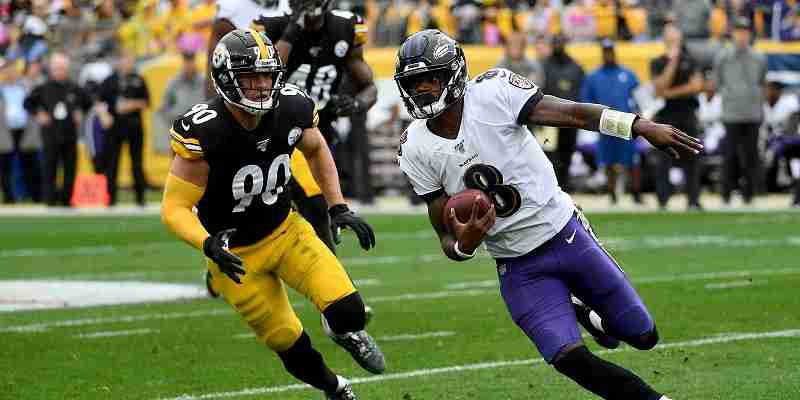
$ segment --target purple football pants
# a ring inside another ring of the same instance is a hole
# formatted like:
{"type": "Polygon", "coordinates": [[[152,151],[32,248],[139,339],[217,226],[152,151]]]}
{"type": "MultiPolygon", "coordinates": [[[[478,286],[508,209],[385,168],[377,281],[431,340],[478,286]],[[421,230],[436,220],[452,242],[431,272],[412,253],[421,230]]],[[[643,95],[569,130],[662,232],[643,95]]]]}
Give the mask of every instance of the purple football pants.
{"type": "Polygon", "coordinates": [[[585,219],[577,211],[560,232],[544,244],[524,256],[496,260],[501,293],[513,320],[534,343],[545,360],[550,363],[563,347],[582,341],[570,295],[574,294],[601,317],[608,333],[621,340],[636,338],[654,329],[654,322],[645,305],[616,262],[599,244],[585,219]]]}

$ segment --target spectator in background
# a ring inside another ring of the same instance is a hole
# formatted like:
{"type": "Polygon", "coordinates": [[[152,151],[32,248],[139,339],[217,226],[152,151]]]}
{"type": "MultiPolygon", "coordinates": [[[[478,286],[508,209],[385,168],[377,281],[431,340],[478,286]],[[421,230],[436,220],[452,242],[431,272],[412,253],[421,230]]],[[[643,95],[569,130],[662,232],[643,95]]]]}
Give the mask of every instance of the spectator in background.
{"type": "Polygon", "coordinates": [[[704,148],[704,153],[708,155],[714,154],[718,152],[722,141],[725,135],[725,130],[721,121],[722,111],[722,98],[717,94],[711,71],[705,72],[704,88],[703,92],[698,95],[698,119],[701,126],[704,148]]]}
{"type": "Polygon", "coordinates": [[[735,19],[733,34],[734,47],[723,49],[714,61],[714,76],[717,89],[722,97],[722,118],[726,131],[726,139],[723,146],[723,171],[724,175],[722,193],[724,203],[729,204],[733,189],[739,186],[740,174],[744,179],[741,191],[745,204],[750,204],[757,188],[760,168],[760,158],[758,150],[758,142],[759,128],[763,119],[763,109],[764,97],[763,88],[767,71],[767,64],[764,56],[752,49],[750,21],[745,18],[735,19]]]}
{"type": "Polygon", "coordinates": [[[125,53],[133,55],[138,58],[148,58],[161,54],[165,48],[163,26],[160,24],[161,20],[158,16],[157,11],[158,0],[142,0],[136,3],[135,13],[126,21],[121,24],[119,28],[118,35],[122,49],[125,53]]]}
{"type": "MultiPolygon", "coordinates": [[[[12,204],[16,202],[16,197],[11,183],[13,154],[13,143],[7,119],[7,105],[4,99],[0,99],[0,190],[3,196],[3,204],[12,204]]],[[[0,63],[4,64],[8,63],[4,60],[0,60],[0,63]]]]}
{"type": "Polygon", "coordinates": [[[674,12],[675,23],[687,39],[706,39],[710,37],[709,26],[709,21],[711,13],[711,5],[709,0],[674,0],[674,4],[673,8],[674,12]]]}
{"type": "Polygon", "coordinates": [[[149,106],[149,93],[145,81],[135,70],[135,59],[131,54],[125,53],[119,58],[116,71],[100,85],[101,98],[106,107],[96,107],[102,119],[108,119],[109,113],[113,124],[109,128],[104,151],[106,155],[106,173],[108,185],[109,205],[114,206],[117,200],[117,183],[119,158],[123,143],[128,141],[136,203],[140,206],[145,206],[145,198],[146,180],[144,175],[142,163],[143,147],[143,129],[141,112],[149,106]]]}
{"type": "Polygon", "coordinates": [[[180,73],[169,82],[163,96],[161,107],[158,113],[167,126],[171,126],[173,121],[189,109],[201,99],[205,97],[205,78],[198,72],[195,59],[195,53],[186,52],[182,54],[182,67],[180,73]]]}
{"type": "Polygon", "coordinates": [[[458,42],[466,44],[476,44],[481,42],[481,22],[482,16],[481,3],[477,0],[454,0],[452,7],[452,15],[456,20],[456,24],[458,31],[458,42]]]}
{"type": "MultiPolygon", "coordinates": [[[[567,39],[562,35],[555,35],[552,39],[552,54],[543,61],[544,81],[542,88],[544,94],[551,95],[569,100],[578,101],[580,96],[580,91],[584,78],[584,71],[566,52],[567,39]]],[[[555,152],[549,155],[554,166],[558,183],[565,192],[571,192],[569,169],[571,164],[572,156],[576,149],[577,129],[571,128],[558,128],[557,144],[555,152]]]]}
{"type": "Polygon", "coordinates": [[[665,26],[670,18],[670,14],[673,10],[673,0],[640,0],[640,5],[647,10],[647,20],[648,36],[652,39],[659,39],[663,35],[665,26]]]}
{"type": "Polygon", "coordinates": [[[798,120],[800,109],[800,103],[796,94],[784,92],[784,84],[776,80],[769,80],[766,85],[764,109],[764,122],[761,127],[759,148],[764,148],[759,153],[764,155],[765,175],[765,184],[767,192],[778,191],[787,183],[791,185],[791,177],[787,168],[787,159],[783,157],[784,144],[787,140],[791,141],[795,138],[798,127],[798,120]]]}
{"type": "Polygon", "coordinates": [[[527,38],[525,32],[513,32],[508,39],[506,43],[505,54],[495,67],[505,68],[525,77],[538,84],[543,83],[543,72],[541,64],[534,59],[527,56],[526,52],[527,42],[527,38]]]}
{"type": "Polygon", "coordinates": [[[31,13],[25,17],[22,23],[21,36],[12,39],[12,43],[7,52],[7,59],[23,59],[27,62],[42,58],[48,52],[48,44],[45,36],[47,32],[47,26],[46,22],[48,2],[45,0],[33,0],[31,7],[31,13]]]}
{"type": "Polygon", "coordinates": [[[526,22],[526,30],[528,33],[537,37],[549,38],[551,34],[551,29],[554,21],[559,18],[560,3],[555,5],[551,0],[538,0],[530,13],[527,21],[526,22]]]}
{"type": "Polygon", "coordinates": [[[89,23],[90,29],[88,34],[87,41],[88,44],[96,43],[97,48],[108,49],[109,54],[117,51],[117,32],[122,21],[121,15],[115,5],[113,0],[95,0],[94,5],[94,12],[89,23]]]}
{"type": "Polygon", "coordinates": [[[561,19],[561,30],[563,35],[574,41],[588,41],[595,40],[597,33],[597,24],[590,0],[575,0],[572,4],[563,9],[561,19]]]}
{"type": "MultiPolygon", "coordinates": [[[[600,68],[588,75],[582,86],[580,101],[605,105],[623,112],[635,113],[637,108],[634,102],[634,90],[639,86],[639,82],[634,72],[619,65],[616,60],[614,42],[608,39],[601,40],[603,64],[600,68]]],[[[632,195],[635,203],[641,204],[641,172],[639,159],[636,153],[636,139],[628,140],[607,135],[599,135],[598,141],[597,156],[598,165],[605,168],[607,179],[607,187],[612,204],[617,204],[617,175],[626,171],[630,179],[632,195]]]]}
{"type": "Polygon", "coordinates": [[[39,128],[30,118],[24,107],[24,102],[30,88],[19,72],[21,59],[19,63],[11,62],[4,62],[0,64],[0,73],[2,81],[0,85],[0,91],[4,108],[5,125],[10,135],[13,146],[13,153],[19,158],[24,185],[33,202],[40,202],[42,188],[40,163],[38,157],[38,153],[41,148],[41,138],[39,128]]]}
{"type": "Polygon", "coordinates": [[[89,97],[77,84],[69,80],[70,59],[62,53],[55,52],[50,57],[48,65],[49,77],[45,82],[34,88],[23,104],[29,114],[33,115],[41,130],[44,147],[44,196],[49,206],[59,205],[69,206],[72,195],[77,161],[77,135],[83,116],[83,112],[90,106],[89,97]],[[59,164],[63,172],[63,188],[59,191],[56,180],[59,164]]]}
{"type": "MultiPolygon", "coordinates": [[[[650,65],[656,95],[665,100],[665,105],[654,118],[656,122],[670,124],[691,135],[697,135],[699,131],[699,124],[697,120],[698,95],[703,89],[703,76],[699,62],[688,50],[683,40],[682,33],[676,25],[670,24],[665,27],[664,34],[665,54],[653,60],[650,65]]],[[[677,160],[683,171],[689,209],[701,210],[700,198],[700,172],[699,157],[677,160]]],[[[656,189],[659,207],[665,209],[673,190],[670,178],[670,172],[674,161],[668,156],[663,156],[657,151],[658,161],[656,175],[656,189]]]]}

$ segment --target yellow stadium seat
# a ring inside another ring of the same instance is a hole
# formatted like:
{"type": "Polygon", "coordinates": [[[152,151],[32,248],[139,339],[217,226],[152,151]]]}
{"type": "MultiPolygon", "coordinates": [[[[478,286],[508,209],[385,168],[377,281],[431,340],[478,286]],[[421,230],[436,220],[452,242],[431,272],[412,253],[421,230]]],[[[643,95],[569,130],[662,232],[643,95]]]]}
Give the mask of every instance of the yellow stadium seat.
{"type": "Polygon", "coordinates": [[[623,16],[631,34],[635,37],[644,34],[647,28],[647,13],[646,9],[639,7],[635,7],[633,8],[625,8],[623,11],[623,16]]]}

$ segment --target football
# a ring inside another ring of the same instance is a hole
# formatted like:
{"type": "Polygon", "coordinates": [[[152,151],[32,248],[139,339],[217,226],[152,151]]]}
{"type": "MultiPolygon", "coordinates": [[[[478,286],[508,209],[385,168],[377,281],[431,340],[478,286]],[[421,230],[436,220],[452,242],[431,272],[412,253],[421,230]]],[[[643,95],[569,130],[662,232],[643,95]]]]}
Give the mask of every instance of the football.
{"type": "Polygon", "coordinates": [[[478,217],[482,217],[488,210],[491,204],[490,198],[482,191],[475,189],[467,189],[458,193],[448,199],[445,206],[443,215],[444,223],[448,230],[452,232],[452,228],[450,225],[450,210],[455,208],[455,213],[458,220],[463,223],[468,221],[472,211],[473,205],[477,200],[478,206],[478,217]]]}

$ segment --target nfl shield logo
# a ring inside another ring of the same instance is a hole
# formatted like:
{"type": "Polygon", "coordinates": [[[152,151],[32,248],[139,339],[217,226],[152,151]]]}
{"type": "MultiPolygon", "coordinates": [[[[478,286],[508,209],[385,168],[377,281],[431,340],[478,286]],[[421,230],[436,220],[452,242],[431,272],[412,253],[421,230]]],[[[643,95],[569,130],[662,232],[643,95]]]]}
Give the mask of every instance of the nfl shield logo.
{"type": "Polygon", "coordinates": [[[269,138],[258,142],[256,148],[257,146],[257,149],[263,152],[264,152],[267,150],[267,146],[269,142],[270,139],[269,138]]]}
{"type": "Polygon", "coordinates": [[[465,151],[464,142],[462,141],[455,146],[455,150],[459,152],[460,153],[464,153],[465,151]]]}

